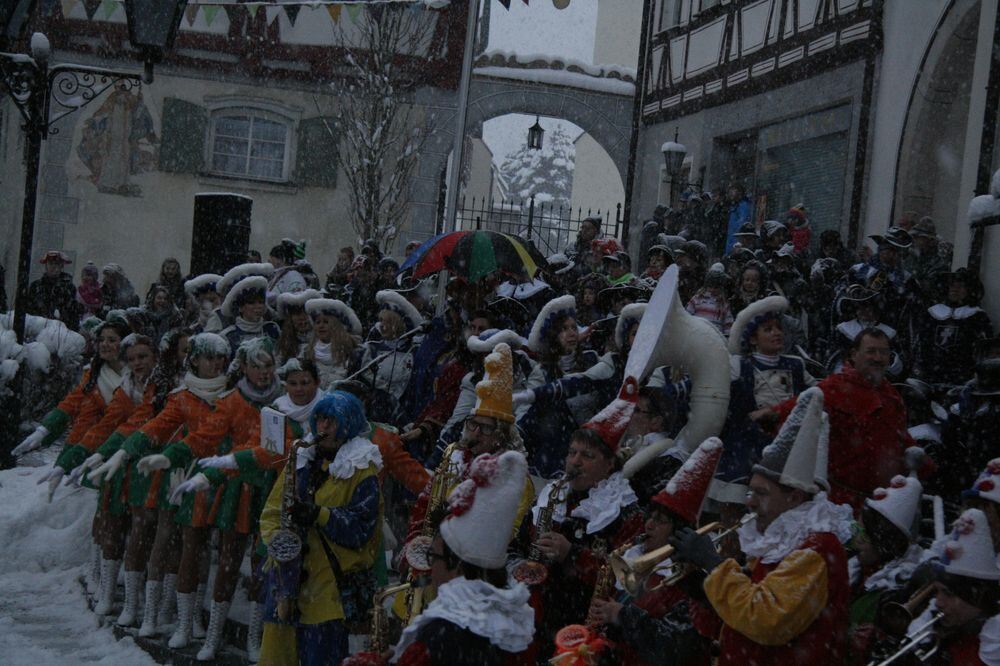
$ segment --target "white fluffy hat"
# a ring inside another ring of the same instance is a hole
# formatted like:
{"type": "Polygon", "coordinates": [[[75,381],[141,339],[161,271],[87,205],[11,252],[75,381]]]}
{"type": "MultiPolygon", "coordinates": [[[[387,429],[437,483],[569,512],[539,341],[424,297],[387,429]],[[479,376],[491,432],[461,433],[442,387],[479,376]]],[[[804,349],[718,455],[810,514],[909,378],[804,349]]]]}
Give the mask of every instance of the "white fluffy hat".
{"type": "Polygon", "coordinates": [[[337,318],[350,335],[361,336],[363,332],[362,324],[353,309],[343,302],[337,299],[315,298],[308,300],[305,304],[305,308],[310,317],[314,317],[323,314],[337,318]]]}
{"type": "Polygon", "coordinates": [[[972,488],[962,492],[963,498],[970,497],[976,497],[996,503],[1000,504],[1000,458],[994,458],[988,463],[986,468],[977,479],[972,488]]]}
{"type": "Polygon", "coordinates": [[[266,296],[268,282],[265,277],[257,275],[252,275],[241,279],[236,284],[232,285],[227,293],[223,302],[222,309],[223,314],[230,317],[236,316],[238,308],[238,302],[241,302],[246,296],[252,292],[257,291],[261,292],[262,297],[266,296]]]}
{"type": "Polygon", "coordinates": [[[289,309],[300,309],[304,308],[306,303],[310,300],[323,297],[320,291],[313,289],[305,289],[305,290],[294,292],[284,292],[278,295],[277,300],[277,313],[279,318],[283,319],[287,317],[289,309]]]}
{"type": "Polygon", "coordinates": [[[788,310],[789,306],[788,300],[784,297],[775,295],[761,299],[750,304],[738,313],[729,334],[728,345],[731,354],[743,354],[749,352],[749,339],[763,321],[774,313],[782,314],[788,310]]]}
{"type": "Polygon", "coordinates": [[[217,290],[218,284],[223,278],[219,275],[211,273],[205,273],[184,282],[184,287],[185,293],[192,295],[199,293],[206,290],[217,290]]]}
{"type": "Polygon", "coordinates": [[[760,462],[753,466],[752,471],[763,475],[777,483],[814,494],[829,487],[826,478],[828,458],[829,428],[828,418],[824,410],[824,400],[822,390],[813,386],[799,395],[795,406],[772,443],[765,447],[760,462]]]}
{"type": "Polygon", "coordinates": [[[874,492],[872,498],[866,499],[865,504],[881,514],[905,534],[912,538],[915,534],[916,519],[919,513],[923,487],[916,477],[905,477],[901,475],[897,475],[891,479],[889,488],[877,488],[874,492]]]}
{"type": "Polygon", "coordinates": [[[223,277],[217,282],[216,289],[221,296],[225,296],[234,285],[245,278],[253,276],[261,276],[268,279],[274,274],[274,267],[269,263],[246,263],[238,265],[227,271],[223,277]]]}
{"type": "Polygon", "coordinates": [[[518,284],[513,291],[513,298],[519,300],[523,300],[531,298],[544,291],[551,289],[550,285],[540,278],[534,278],[529,282],[518,284]]]}
{"type": "Polygon", "coordinates": [[[490,569],[498,569],[504,567],[515,518],[524,492],[527,475],[527,462],[520,452],[508,451],[498,456],[484,454],[475,459],[469,469],[469,476],[451,492],[448,502],[451,513],[441,524],[440,531],[443,540],[460,559],[472,565],[490,569]]]}
{"type": "Polygon", "coordinates": [[[506,343],[513,349],[519,349],[525,346],[528,342],[514,331],[509,329],[488,329],[476,336],[470,336],[467,340],[467,345],[469,350],[474,353],[487,354],[491,353],[498,344],[502,343],[506,343]]]}
{"type": "Polygon", "coordinates": [[[575,262],[563,253],[556,253],[548,257],[547,261],[554,274],[561,275],[569,272],[576,266],[575,262]],[[559,268],[553,268],[558,266],[559,268]]]}
{"type": "Polygon", "coordinates": [[[988,580],[1000,580],[1000,573],[987,519],[984,513],[977,509],[968,509],[954,523],[952,533],[945,545],[943,558],[944,568],[947,573],[955,575],[988,580]]]}
{"type": "Polygon", "coordinates": [[[614,339],[618,349],[620,350],[624,348],[626,333],[631,326],[639,324],[645,312],[648,303],[632,303],[623,307],[616,323],[614,335],[614,339]]]}
{"type": "Polygon", "coordinates": [[[528,340],[528,348],[537,354],[543,351],[543,339],[548,328],[554,323],[555,319],[564,315],[576,317],[576,309],[575,298],[571,295],[565,295],[550,300],[539,312],[531,329],[528,340]]]}
{"type": "Polygon", "coordinates": [[[424,318],[416,308],[402,295],[392,290],[382,290],[376,293],[376,300],[381,309],[389,309],[397,313],[403,318],[406,329],[411,330],[419,326],[424,322],[424,318]]]}

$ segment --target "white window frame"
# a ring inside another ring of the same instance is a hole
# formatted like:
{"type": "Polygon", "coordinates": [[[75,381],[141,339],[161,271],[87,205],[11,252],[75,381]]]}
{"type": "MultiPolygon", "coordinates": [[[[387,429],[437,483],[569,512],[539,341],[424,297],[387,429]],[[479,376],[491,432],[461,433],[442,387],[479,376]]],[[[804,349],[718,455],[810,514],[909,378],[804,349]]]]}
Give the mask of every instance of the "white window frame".
{"type": "Polygon", "coordinates": [[[295,123],[291,118],[271,111],[255,107],[242,106],[218,108],[211,113],[207,151],[208,172],[213,175],[246,180],[287,183],[292,171],[292,160],[295,141],[295,123]],[[252,157],[249,153],[253,142],[252,119],[259,119],[281,124],[285,129],[284,146],[280,177],[276,178],[256,175],[249,172],[252,157]],[[251,121],[251,134],[247,141],[247,156],[246,169],[242,174],[215,168],[215,145],[218,121],[225,117],[249,117],[251,121]]]}

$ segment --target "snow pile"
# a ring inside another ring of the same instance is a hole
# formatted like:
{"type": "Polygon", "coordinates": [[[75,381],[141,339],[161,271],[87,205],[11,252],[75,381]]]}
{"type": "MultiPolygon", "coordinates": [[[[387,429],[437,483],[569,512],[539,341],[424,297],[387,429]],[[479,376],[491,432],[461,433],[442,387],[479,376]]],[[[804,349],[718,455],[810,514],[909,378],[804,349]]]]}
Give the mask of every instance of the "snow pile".
{"type": "Polygon", "coordinates": [[[984,219],[1000,215],[1000,170],[997,170],[992,177],[991,183],[990,194],[977,196],[971,200],[968,211],[968,215],[970,223],[984,219]]]}
{"type": "Polygon", "coordinates": [[[0,557],[5,564],[0,579],[0,653],[5,664],[16,665],[63,663],[122,664],[154,664],[153,660],[129,639],[116,642],[110,628],[100,628],[98,620],[88,609],[78,579],[88,558],[91,526],[97,497],[90,489],[58,490],[52,503],[46,502],[46,488],[35,483],[50,467],[34,468],[17,468],[0,472],[0,502],[5,508],[0,514],[0,528],[5,537],[0,544],[0,557]]]}
{"type": "Polygon", "coordinates": [[[533,69],[563,70],[591,76],[634,82],[636,74],[636,69],[615,65],[595,65],[573,58],[556,57],[543,54],[521,54],[505,50],[493,49],[485,52],[479,56],[476,62],[476,67],[496,66],[505,67],[517,67],[533,69]]]}

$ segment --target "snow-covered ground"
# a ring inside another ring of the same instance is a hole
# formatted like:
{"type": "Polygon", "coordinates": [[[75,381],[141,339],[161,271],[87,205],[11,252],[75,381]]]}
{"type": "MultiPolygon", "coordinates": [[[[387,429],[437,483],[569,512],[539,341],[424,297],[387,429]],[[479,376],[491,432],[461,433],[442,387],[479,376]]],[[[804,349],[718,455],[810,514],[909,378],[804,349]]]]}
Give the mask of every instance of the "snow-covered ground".
{"type": "Polygon", "coordinates": [[[155,664],[153,660],[129,638],[116,642],[110,627],[101,627],[97,618],[88,609],[82,589],[77,581],[88,561],[91,523],[96,505],[96,493],[86,489],[59,488],[51,504],[46,502],[47,487],[36,485],[36,481],[50,466],[56,451],[46,451],[47,455],[37,460],[42,466],[0,471],[0,638],[0,662],[8,666],[60,664],[155,664]]]}

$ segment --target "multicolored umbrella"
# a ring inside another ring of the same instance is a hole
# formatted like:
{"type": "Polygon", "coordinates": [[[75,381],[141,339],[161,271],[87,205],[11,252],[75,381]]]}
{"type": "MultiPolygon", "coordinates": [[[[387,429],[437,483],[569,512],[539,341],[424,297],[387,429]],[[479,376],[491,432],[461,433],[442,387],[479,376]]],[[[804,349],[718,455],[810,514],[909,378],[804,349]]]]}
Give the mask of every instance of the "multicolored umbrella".
{"type": "Polygon", "coordinates": [[[538,269],[546,266],[547,262],[534,245],[517,237],[491,231],[458,231],[440,235],[430,239],[414,250],[401,267],[400,272],[413,268],[413,278],[420,278],[445,269],[474,283],[485,276],[498,271],[514,274],[524,271],[533,276],[538,269]]]}

